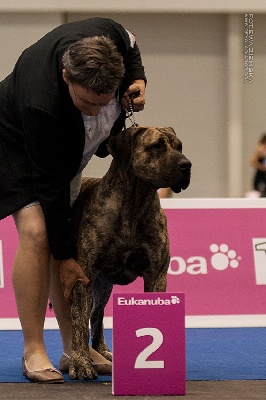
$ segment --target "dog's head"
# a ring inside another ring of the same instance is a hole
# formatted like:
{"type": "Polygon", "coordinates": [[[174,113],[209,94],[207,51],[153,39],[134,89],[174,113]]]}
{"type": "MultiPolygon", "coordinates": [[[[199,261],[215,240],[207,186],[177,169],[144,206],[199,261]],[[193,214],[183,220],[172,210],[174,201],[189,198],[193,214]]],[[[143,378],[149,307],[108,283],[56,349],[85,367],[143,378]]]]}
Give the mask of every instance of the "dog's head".
{"type": "Polygon", "coordinates": [[[190,182],[191,168],[191,162],[186,158],[182,152],[182,142],[177,138],[173,129],[169,127],[140,127],[130,127],[111,137],[108,144],[108,149],[118,166],[124,171],[131,170],[134,175],[151,184],[157,188],[164,187],[169,187],[176,193],[187,188],[190,182]]]}

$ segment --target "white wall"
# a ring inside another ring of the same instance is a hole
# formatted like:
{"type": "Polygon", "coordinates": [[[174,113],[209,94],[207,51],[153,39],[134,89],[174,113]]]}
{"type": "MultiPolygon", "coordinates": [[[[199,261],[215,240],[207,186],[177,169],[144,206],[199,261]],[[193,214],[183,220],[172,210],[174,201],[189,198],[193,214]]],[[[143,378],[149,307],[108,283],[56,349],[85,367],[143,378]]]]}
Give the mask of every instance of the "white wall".
{"type": "MultiPolygon", "coordinates": [[[[185,154],[190,158],[193,164],[192,182],[190,188],[178,197],[228,197],[228,151],[227,147],[228,123],[228,15],[218,12],[207,13],[149,12],[134,12],[98,13],[96,14],[113,18],[135,33],[140,47],[148,78],[147,97],[147,105],[145,111],[136,116],[139,124],[160,125],[172,125],[183,142],[185,154]]],[[[255,14],[254,19],[254,82],[246,85],[243,78],[243,133],[244,137],[243,160],[243,170],[241,174],[243,193],[251,188],[250,184],[253,171],[249,164],[250,155],[261,133],[266,130],[266,108],[265,89],[266,52],[265,48],[266,32],[266,14],[255,14]]],[[[71,13],[63,14],[56,10],[52,12],[0,12],[0,48],[1,52],[0,79],[9,73],[22,50],[54,27],[66,20],[75,20],[94,15],[93,13],[71,13]]],[[[94,158],[85,171],[87,175],[102,176],[109,164],[109,159],[101,160],[94,158]]],[[[193,1],[185,3],[191,5],[193,1]]]]}
{"type": "Polygon", "coordinates": [[[0,69],[0,79],[2,79],[11,72],[17,59],[23,50],[59,24],[62,23],[62,18],[60,14],[56,14],[38,13],[34,14],[28,13],[0,13],[0,52],[1,56],[0,69]]]}
{"type": "MultiPolygon", "coordinates": [[[[147,14],[143,15],[135,14],[110,14],[110,16],[135,33],[140,47],[148,79],[147,94],[147,104],[144,112],[137,114],[137,123],[147,125],[165,125],[173,127],[183,142],[184,153],[191,159],[193,166],[192,180],[189,189],[177,197],[221,197],[226,196],[226,112],[227,105],[226,98],[226,83],[227,79],[226,64],[226,16],[222,15],[179,14],[147,14]]],[[[95,170],[101,175],[103,163],[97,159],[86,168],[85,175],[93,174],[95,170]]],[[[93,14],[69,14],[69,20],[75,20],[91,16],[93,14]]]]}

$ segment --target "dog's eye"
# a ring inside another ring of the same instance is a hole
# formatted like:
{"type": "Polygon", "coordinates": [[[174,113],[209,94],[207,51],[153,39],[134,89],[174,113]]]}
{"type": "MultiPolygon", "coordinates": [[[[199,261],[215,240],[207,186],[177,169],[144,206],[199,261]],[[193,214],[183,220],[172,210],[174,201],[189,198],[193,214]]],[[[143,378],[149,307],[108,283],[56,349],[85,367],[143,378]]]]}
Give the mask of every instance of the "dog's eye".
{"type": "Polygon", "coordinates": [[[152,147],[156,149],[158,149],[162,148],[162,145],[159,141],[158,143],[154,143],[152,147]]]}
{"type": "Polygon", "coordinates": [[[161,139],[157,141],[150,145],[151,148],[154,149],[160,150],[165,148],[165,144],[163,140],[162,141],[161,139]]]}
{"type": "Polygon", "coordinates": [[[178,144],[176,147],[176,150],[181,153],[182,153],[182,144],[178,144]]]}

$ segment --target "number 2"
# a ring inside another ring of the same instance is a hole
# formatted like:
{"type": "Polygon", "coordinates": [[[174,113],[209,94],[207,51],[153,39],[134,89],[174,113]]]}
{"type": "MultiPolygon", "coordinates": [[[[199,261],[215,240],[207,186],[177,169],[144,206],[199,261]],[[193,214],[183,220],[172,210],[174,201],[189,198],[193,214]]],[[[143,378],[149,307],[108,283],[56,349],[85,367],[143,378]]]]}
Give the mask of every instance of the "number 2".
{"type": "Polygon", "coordinates": [[[160,347],[163,342],[163,335],[161,331],[159,329],[155,328],[141,328],[143,329],[138,329],[136,332],[136,336],[139,337],[146,336],[148,335],[153,337],[153,342],[142,351],[141,352],[137,357],[135,363],[134,368],[138,369],[153,368],[164,368],[164,360],[152,361],[147,360],[148,357],[156,351],[160,347]]]}

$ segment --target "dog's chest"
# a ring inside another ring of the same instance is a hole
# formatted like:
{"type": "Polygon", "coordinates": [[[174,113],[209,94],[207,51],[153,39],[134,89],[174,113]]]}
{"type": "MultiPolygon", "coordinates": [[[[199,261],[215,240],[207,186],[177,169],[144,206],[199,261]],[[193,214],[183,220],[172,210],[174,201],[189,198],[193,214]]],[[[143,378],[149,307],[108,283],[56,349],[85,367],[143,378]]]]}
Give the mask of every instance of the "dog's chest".
{"type": "Polygon", "coordinates": [[[146,270],[151,269],[154,264],[162,259],[163,255],[167,250],[167,234],[165,216],[161,213],[159,203],[157,199],[150,198],[151,202],[147,199],[147,195],[143,196],[140,190],[138,192],[139,196],[135,196],[133,190],[129,195],[120,185],[118,190],[117,185],[117,181],[113,180],[115,184],[111,189],[111,184],[99,185],[97,193],[97,197],[92,198],[85,211],[81,230],[82,236],[81,247],[84,251],[82,257],[86,265],[88,270],[94,270],[96,275],[100,272],[107,279],[114,284],[127,284],[134,281],[139,276],[144,276],[146,270]],[[162,234],[166,238],[166,242],[162,238],[162,234]]]}
{"type": "Polygon", "coordinates": [[[142,277],[144,273],[154,265],[154,260],[160,260],[167,249],[167,245],[162,242],[159,233],[154,224],[149,225],[146,221],[142,220],[137,223],[134,217],[132,221],[130,218],[123,219],[121,215],[113,224],[113,231],[99,255],[98,266],[102,271],[106,279],[115,284],[125,285],[131,283],[138,277],[142,277]]]}

